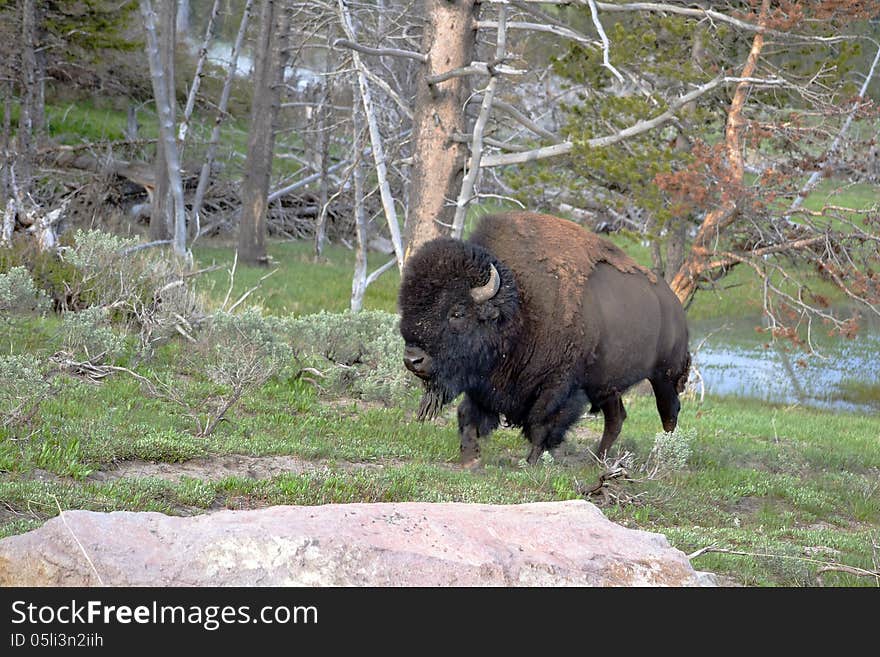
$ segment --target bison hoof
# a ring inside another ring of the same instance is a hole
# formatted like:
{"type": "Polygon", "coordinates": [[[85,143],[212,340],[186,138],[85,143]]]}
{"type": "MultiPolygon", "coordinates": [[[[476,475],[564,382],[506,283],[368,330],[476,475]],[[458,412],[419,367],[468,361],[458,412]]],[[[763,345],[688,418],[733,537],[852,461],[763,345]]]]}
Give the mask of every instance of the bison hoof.
{"type": "Polygon", "coordinates": [[[463,468],[471,470],[477,468],[480,464],[480,450],[478,445],[462,445],[460,449],[460,462],[463,468]]]}
{"type": "Polygon", "coordinates": [[[473,471],[479,468],[481,464],[481,460],[479,455],[468,458],[461,458],[461,467],[465,470],[469,470],[473,471]]]}
{"type": "Polygon", "coordinates": [[[530,451],[528,455],[526,460],[529,465],[535,465],[539,460],[544,451],[542,447],[537,446],[533,446],[530,451]]]}

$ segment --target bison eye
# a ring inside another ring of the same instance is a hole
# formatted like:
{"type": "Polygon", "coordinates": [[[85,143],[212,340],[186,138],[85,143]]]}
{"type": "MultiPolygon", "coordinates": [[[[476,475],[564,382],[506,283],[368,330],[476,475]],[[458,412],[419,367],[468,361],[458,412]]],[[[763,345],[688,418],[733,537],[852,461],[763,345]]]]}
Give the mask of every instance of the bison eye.
{"type": "Polygon", "coordinates": [[[456,305],[451,308],[448,313],[448,320],[452,328],[460,328],[465,324],[466,311],[465,307],[461,305],[456,305]]]}

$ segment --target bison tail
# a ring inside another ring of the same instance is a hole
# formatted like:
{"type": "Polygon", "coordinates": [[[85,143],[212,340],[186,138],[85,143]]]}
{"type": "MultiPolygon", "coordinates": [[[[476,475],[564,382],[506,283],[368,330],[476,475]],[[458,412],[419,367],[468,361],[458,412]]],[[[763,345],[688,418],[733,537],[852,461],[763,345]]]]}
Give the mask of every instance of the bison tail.
{"type": "Polygon", "coordinates": [[[675,381],[675,389],[679,394],[684,392],[688,380],[691,363],[691,354],[688,352],[682,369],[675,381]]]}

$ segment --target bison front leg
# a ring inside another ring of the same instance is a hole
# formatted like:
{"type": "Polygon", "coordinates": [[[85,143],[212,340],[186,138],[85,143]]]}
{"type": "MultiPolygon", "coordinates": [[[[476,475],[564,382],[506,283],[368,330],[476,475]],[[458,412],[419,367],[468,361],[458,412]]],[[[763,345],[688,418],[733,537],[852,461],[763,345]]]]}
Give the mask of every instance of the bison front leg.
{"type": "Polygon", "coordinates": [[[526,459],[529,464],[536,464],[543,452],[554,448],[563,442],[566,433],[571,426],[576,423],[583,413],[588,400],[586,395],[581,389],[573,389],[566,392],[546,395],[538,399],[533,409],[532,417],[524,426],[524,434],[531,444],[531,449],[526,459]],[[539,410],[544,410],[544,413],[538,413],[539,410]]]}
{"type": "Polygon", "coordinates": [[[499,425],[499,414],[483,409],[466,394],[458,409],[458,415],[460,446],[460,459],[463,466],[467,468],[472,468],[479,464],[480,454],[479,439],[488,436],[499,425]]]}

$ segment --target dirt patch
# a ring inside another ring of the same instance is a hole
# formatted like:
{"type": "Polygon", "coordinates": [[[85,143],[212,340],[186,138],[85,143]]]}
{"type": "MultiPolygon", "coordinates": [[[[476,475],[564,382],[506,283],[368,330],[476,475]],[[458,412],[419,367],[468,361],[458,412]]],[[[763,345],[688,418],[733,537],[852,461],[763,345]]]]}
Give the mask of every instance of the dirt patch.
{"type": "Polygon", "coordinates": [[[351,471],[367,469],[381,469],[390,465],[398,465],[395,461],[370,462],[357,462],[310,460],[295,456],[285,455],[260,456],[238,455],[226,455],[207,458],[200,458],[178,463],[153,462],[138,460],[121,462],[110,468],[94,472],[88,479],[92,481],[107,481],[124,478],[155,478],[171,481],[176,481],[184,477],[210,481],[217,481],[230,477],[238,477],[252,479],[266,479],[285,474],[299,474],[318,471],[330,468],[351,471]]]}

